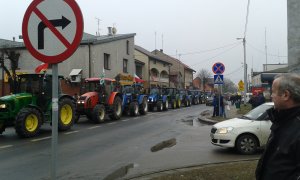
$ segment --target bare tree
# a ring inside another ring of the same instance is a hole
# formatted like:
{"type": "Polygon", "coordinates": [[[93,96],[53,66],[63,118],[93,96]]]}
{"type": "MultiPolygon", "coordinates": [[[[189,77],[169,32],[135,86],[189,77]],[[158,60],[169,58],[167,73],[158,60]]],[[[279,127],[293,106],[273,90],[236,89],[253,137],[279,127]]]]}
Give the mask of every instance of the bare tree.
{"type": "Polygon", "coordinates": [[[237,92],[237,87],[236,86],[230,79],[224,78],[224,82],[223,89],[224,92],[235,93],[237,92]]]}
{"type": "Polygon", "coordinates": [[[202,90],[204,91],[204,87],[207,82],[209,82],[208,80],[211,76],[212,78],[212,73],[206,69],[202,69],[197,73],[196,77],[199,77],[201,81],[202,90]]]}
{"type": "Polygon", "coordinates": [[[18,69],[18,65],[19,59],[20,54],[15,52],[14,50],[2,49],[1,51],[2,55],[0,58],[0,65],[6,73],[8,76],[8,81],[10,85],[11,90],[14,94],[16,92],[17,82],[16,70],[18,69]],[[7,58],[10,62],[12,73],[12,75],[9,70],[5,65],[5,61],[7,58]]]}

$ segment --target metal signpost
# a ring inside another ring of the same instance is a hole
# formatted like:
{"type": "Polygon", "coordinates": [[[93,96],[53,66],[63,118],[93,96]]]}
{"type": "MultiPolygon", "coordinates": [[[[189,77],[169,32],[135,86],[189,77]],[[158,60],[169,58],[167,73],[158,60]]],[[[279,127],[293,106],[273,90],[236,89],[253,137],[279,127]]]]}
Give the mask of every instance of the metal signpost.
{"type": "Polygon", "coordinates": [[[219,62],[215,63],[212,67],[212,71],[217,75],[214,75],[214,84],[218,84],[219,98],[219,103],[218,101],[219,107],[219,114],[221,117],[221,106],[220,108],[221,102],[221,97],[222,89],[220,89],[220,85],[224,84],[223,77],[222,73],[223,74],[225,70],[225,67],[223,63],[219,62]]]}
{"type": "Polygon", "coordinates": [[[83,17],[79,7],[75,0],[33,0],[27,9],[23,18],[22,31],[25,46],[34,58],[45,63],[51,64],[52,70],[52,126],[51,171],[51,179],[56,179],[57,150],[58,128],[59,107],[58,100],[58,64],[71,56],[77,49],[81,41],[83,33],[83,17]]]}

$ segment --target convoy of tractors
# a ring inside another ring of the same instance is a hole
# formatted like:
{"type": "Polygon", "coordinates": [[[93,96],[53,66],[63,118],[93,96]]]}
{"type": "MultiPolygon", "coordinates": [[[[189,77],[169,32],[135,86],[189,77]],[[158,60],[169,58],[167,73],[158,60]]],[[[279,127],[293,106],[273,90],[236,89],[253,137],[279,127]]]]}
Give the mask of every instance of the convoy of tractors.
{"type": "MultiPolygon", "coordinates": [[[[170,108],[174,109],[179,108],[183,105],[186,107],[197,104],[204,103],[204,94],[199,90],[190,90],[173,88],[159,87],[153,87],[146,90],[143,88],[143,84],[135,83],[134,79],[130,75],[129,77],[119,74],[115,79],[103,78],[89,78],[85,79],[80,91],[80,95],[76,97],[61,93],[59,86],[58,111],[58,131],[64,131],[69,130],[73,125],[79,121],[81,116],[87,116],[80,120],[87,119],[94,123],[100,123],[105,121],[107,116],[112,120],[118,120],[124,115],[136,116],[139,115],[145,115],[148,111],[166,111],[170,108]]],[[[25,138],[37,136],[41,128],[44,123],[51,123],[52,119],[52,76],[48,74],[24,74],[17,76],[16,81],[15,93],[0,98],[0,135],[4,132],[6,127],[13,126],[18,136],[25,138]]],[[[63,80],[63,77],[58,78],[63,80]]]]}

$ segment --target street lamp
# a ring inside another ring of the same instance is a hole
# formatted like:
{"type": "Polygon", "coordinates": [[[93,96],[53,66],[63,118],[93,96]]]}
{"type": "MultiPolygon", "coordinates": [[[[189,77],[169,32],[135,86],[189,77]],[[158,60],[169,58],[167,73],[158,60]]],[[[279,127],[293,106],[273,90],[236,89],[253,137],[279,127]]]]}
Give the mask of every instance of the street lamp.
{"type": "Polygon", "coordinates": [[[243,94],[244,98],[244,104],[246,104],[246,100],[247,86],[248,88],[247,81],[247,71],[246,56],[246,41],[245,37],[243,38],[237,38],[237,40],[243,40],[244,56],[244,96],[243,94]]]}

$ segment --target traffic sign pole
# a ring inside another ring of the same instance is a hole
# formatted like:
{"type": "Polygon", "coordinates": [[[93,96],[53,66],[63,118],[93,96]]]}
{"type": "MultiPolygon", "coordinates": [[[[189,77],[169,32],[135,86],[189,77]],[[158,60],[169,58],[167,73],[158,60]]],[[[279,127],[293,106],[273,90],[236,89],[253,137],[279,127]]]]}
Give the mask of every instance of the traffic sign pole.
{"type": "Polygon", "coordinates": [[[76,50],[81,41],[83,33],[83,17],[80,9],[75,0],[51,1],[37,0],[33,0],[27,9],[25,13],[22,25],[22,33],[25,45],[32,56],[41,61],[52,65],[52,121],[51,162],[51,179],[55,180],[56,178],[58,131],[59,106],[58,101],[58,64],[71,56],[76,50]],[[51,10],[48,9],[50,6],[51,10]]]}
{"type": "Polygon", "coordinates": [[[54,180],[56,179],[57,155],[58,134],[58,111],[59,107],[58,102],[58,65],[56,64],[52,64],[52,142],[51,155],[52,153],[51,160],[51,179],[54,180]]]}

